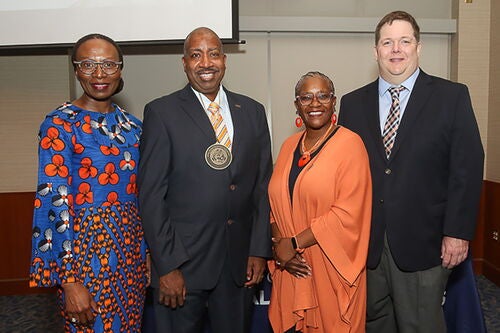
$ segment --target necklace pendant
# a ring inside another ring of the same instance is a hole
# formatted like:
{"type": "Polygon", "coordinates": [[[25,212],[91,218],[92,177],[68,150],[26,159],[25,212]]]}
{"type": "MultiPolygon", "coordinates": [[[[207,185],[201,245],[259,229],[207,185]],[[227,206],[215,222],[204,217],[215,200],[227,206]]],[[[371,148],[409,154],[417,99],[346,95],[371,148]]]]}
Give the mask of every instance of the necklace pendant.
{"type": "Polygon", "coordinates": [[[298,165],[299,167],[303,167],[309,162],[311,158],[310,154],[306,153],[300,157],[298,161],[298,165]]]}

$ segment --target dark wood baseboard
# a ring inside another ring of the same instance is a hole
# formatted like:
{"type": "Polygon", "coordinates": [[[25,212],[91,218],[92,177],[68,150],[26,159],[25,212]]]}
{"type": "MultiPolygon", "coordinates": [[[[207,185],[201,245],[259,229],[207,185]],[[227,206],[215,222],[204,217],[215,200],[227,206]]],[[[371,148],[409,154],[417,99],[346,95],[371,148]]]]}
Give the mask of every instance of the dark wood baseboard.
{"type": "Polygon", "coordinates": [[[472,258],[473,270],[475,274],[476,275],[481,275],[485,274],[483,272],[484,260],[481,258],[472,258]]]}
{"type": "Polygon", "coordinates": [[[486,260],[483,264],[482,271],[483,269],[483,274],[486,278],[494,283],[498,286],[500,286],[500,268],[487,261],[486,260]]]}
{"type": "Polygon", "coordinates": [[[29,286],[28,279],[23,280],[23,279],[17,280],[0,280],[0,296],[13,295],[36,294],[55,293],[57,288],[30,288],[29,286]]]}

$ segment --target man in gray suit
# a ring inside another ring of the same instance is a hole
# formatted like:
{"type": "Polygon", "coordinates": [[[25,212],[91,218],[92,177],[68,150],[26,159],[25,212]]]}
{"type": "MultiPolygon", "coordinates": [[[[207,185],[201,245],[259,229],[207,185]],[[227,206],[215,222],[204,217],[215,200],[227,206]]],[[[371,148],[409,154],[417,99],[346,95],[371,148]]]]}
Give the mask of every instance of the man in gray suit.
{"type": "Polygon", "coordinates": [[[484,153],[467,86],[426,74],[418,67],[421,48],[419,27],[414,18],[406,12],[397,11],[387,14],[377,25],[375,36],[375,55],[379,69],[379,79],[342,97],[339,122],[362,137],[369,155],[373,185],[373,203],[371,232],[367,265],[367,333],[437,333],[446,331],[441,303],[450,270],[467,257],[469,241],[474,237],[482,181],[484,153]]]}
{"type": "Polygon", "coordinates": [[[254,286],[261,282],[264,274],[266,259],[271,256],[267,187],[272,169],[270,138],[264,107],[249,97],[231,92],[221,85],[225,70],[226,57],[219,37],[209,28],[197,28],[188,35],[184,44],[183,66],[189,82],[183,89],[150,102],[145,106],[138,182],[141,214],[146,237],[152,256],[152,282],[155,298],[155,315],[158,332],[187,333],[201,332],[208,316],[212,332],[223,333],[249,332],[254,286]]]}

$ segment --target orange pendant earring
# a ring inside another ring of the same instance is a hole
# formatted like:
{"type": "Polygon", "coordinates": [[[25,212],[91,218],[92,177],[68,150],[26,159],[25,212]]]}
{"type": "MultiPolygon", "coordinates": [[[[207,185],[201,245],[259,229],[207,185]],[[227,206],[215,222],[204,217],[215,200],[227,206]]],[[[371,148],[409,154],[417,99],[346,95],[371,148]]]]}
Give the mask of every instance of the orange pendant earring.
{"type": "Polygon", "coordinates": [[[303,121],[301,117],[299,116],[297,116],[295,120],[295,126],[298,128],[302,127],[303,123],[303,121]]]}
{"type": "Polygon", "coordinates": [[[335,125],[337,121],[337,117],[335,113],[333,113],[331,119],[332,124],[333,124],[335,125]]]}

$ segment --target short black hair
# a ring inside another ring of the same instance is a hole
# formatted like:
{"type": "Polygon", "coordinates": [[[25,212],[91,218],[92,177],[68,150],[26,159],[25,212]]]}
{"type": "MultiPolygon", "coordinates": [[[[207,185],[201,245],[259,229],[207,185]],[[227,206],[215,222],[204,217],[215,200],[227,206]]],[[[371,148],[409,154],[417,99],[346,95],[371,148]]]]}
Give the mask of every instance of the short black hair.
{"type": "MultiPolygon", "coordinates": [[[[71,55],[71,59],[75,72],[77,69],[77,65],[73,62],[78,60],[76,60],[76,55],[80,46],[87,41],[93,39],[99,39],[104,40],[108,42],[114,46],[117,52],[119,57],[120,65],[120,69],[123,69],[124,65],[123,58],[123,52],[119,46],[114,40],[107,36],[102,34],[96,33],[92,33],[82,37],[77,41],[73,47],[71,55]]],[[[124,84],[123,78],[120,78],[119,84],[116,90],[113,95],[117,94],[123,90],[124,84]]]]}
{"type": "Polygon", "coordinates": [[[217,38],[222,54],[224,53],[223,46],[223,44],[218,35],[211,29],[207,27],[198,27],[189,33],[187,37],[185,38],[183,46],[183,52],[184,56],[187,56],[187,47],[190,39],[192,35],[199,34],[204,34],[211,35],[217,38]]]}
{"type": "MultiPolygon", "coordinates": [[[[76,58],[77,53],[80,46],[87,41],[93,39],[99,39],[104,40],[108,42],[114,46],[117,51],[119,57],[119,61],[122,62],[121,66],[120,64],[120,69],[123,69],[124,64],[123,64],[123,53],[121,49],[117,43],[112,39],[109,37],[102,34],[96,33],[91,33],[93,34],[89,34],[82,37],[77,41],[73,47],[71,57],[72,64],[75,61],[77,61],[76,58]]],[[[74,63],[73,65],[76,71],[76,66],[74,63]]]]}

